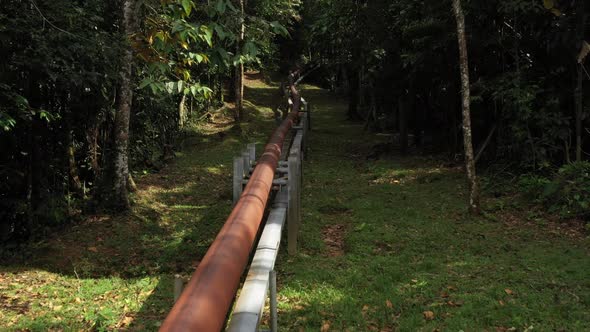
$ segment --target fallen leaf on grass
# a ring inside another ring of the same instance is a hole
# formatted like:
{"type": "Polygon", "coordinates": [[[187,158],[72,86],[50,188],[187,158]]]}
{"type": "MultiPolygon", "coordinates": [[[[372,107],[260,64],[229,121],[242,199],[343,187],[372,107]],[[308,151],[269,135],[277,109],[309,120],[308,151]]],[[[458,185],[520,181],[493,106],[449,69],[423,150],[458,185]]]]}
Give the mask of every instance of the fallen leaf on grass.
{"type": "Polygon", "coordinates": [[[98,253],[98,249],[95,247],[88,247],[88,250],[96,253],[97,251],[98,253]]]}
{"type": "Polygon", "coordinates": [[[509,295],[513,295],[514,293],[512,290],[507,288],[506,290],[505,288],[505,293],[509,295]]]}
{"type": "Polygon", "coordinates": [[[462,306],[463,302],[461,301],[447,301],[447,305],[451,306],[452,307],[458,307],[462,306]]]}
{"type": "Polygon", "coordinates": [[[499,300],[499,304],[502,306],[506,305],[505,304],[505,302],[503,300],[499,300]]]}
{"type": "Polygon", "coordinates": [[[386,306],[389,308],[393,308],[393,306],[392,302],[388,299],[386,301],[386,306]]]}
{"type": "Polygon", "coordinates": [[[370,309],[370,307],[369,306],[365,304],[362,308],[361,313],[363,317],[364,318],[366,319],[367,318],[367,314],[370,309]]]}
{"type": "Polygon", "coordinates": [[[327,318],[334,318],[335,316],[335,314],[331,312],[323,311],[321,311],[319,312],[322,317],[327,318]]]}
{"type": "Polygon", "coordinates": [[[324,322],[321,328],[321,332],[328,332],[330,328],[330,323],[328,322],[324,322]]]}
{"type": "Polygon", "coordinates": [[[434,312],[430,311],[425,311],[424,310],[423,315],[426,320],[432,320],[436,317],[435,316],[434,312]]]}
{"type": "Polygon", "coordinates": [[[500,327],[496,327],[496,332],[512,332],[518,330],[514,327],[511,327],[509,328],[501,326],[500,327]]]}
{"type": "Polygon", "coordinates": [[[298,305],[294,305],[293,308],[294,310],[301,311],[305,309],[306,308],[301,305],[297,304],[298,305]]]}
{"type": "Polygon", "coordinates": [[[378,332],[379,330],[378,325],[375,321],[371,320],[370,320],[366,322],[366,326],[367,326],[366,330],[370,331],[374,331],[378,332]]]}
{"type": "Polygon", "coordinates": [[[129,326],[132,322],[133,321],[133,317],[129,316],[125,316],[122,320],[120,325],[123,327],[125,326],[129,326]]]}

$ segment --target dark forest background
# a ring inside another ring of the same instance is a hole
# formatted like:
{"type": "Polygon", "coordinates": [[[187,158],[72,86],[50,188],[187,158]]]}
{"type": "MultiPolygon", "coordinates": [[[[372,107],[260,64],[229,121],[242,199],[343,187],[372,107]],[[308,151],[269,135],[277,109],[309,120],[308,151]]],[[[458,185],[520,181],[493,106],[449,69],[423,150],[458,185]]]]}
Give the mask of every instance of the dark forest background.
{"type": "MultiPolygon", "coordinates": [[[[378,145],[366,153],[376,158],[381,154],[437,154],[450,163],[461,164],[463,157],[459,70],[456,28],[450,0],[342,1],[312,0],[189,1],[185,0],[84,1],[0,0],[0,242],[16,243],[98,210],[124,211],[130,204],[127,196],[108,197],[116,184],[111,179],[123,179],[128,190],[133,191],[133,175],[161,169],[180,147],[187,123],[207,119],[207,114],[231,101],[237,122],[249,120],[240,105],[244,69],[261,71],[267,78],[284,77],[295,67],[308,74],[307,80],[348,98],[350,121],[364,121],[365,129],[391,135],[390,143],[378,145]],[[121,136],[119,115],[125,98],[130,98],[128,133],[121,136]],[[130,171],[118,174],[117,160],[127,160],[130,171]],[[126,149],[120,149],[121,137],[128,140],[126,149]]],[[[586,67],[589,5],[580,0],[517,0],[497,1],[473,0],[464,2],[470,63],[473,140],[478,171],[506,185],[502,190],[518,190],[532,201],[565,218],[587,218],[590,214],[590,129],[588,81],[590,76],[586,67]]]]}

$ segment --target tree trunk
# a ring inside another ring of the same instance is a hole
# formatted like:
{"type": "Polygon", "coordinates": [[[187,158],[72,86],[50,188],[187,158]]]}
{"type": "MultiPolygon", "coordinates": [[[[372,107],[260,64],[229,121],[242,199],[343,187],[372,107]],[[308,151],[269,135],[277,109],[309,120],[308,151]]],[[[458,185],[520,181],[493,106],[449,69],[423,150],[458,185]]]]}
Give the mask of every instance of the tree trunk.
{"type": "Polygon", "coordinates": [[[375,92],[375,88],[372,82],[369,86],[369,100],[367,116],[365,122],[365,126],[364,124],[363,130],[373,130],[378,127],[377,108],[375,92]]]}
{"type": "Polygon", "coordinates": [[[577,73],[577,81],[576,88],[574,93],[575,101],[575,121],[576,143],[576,161],[579,162],[582,160],[582,125],[583,103],[583,75],[582,64],[579,63],[577,73]]]}
{"type": "Polygon", "coordinates": [[[179,129],[183,129],[186,121],[188,117],[187,116],[186,97],[187,96],[183,94],[179,103],[178,112],[179,110],[179,124],[178,122],[179,129]]]}
{"type": "MultiPolygon", "coordinates": [[[[244,65],[241,60],[235,69],[235,89],[236,111],[236,120],[240,121],[244,118],[243,109],[244,87],[244,65]]],[[[239,0],[239,4],[241,12],[240,17],[240,29],[236,48],[236,54],[241,54],[241,48],[242,48],[245,36],[245,15],[244,0],[239,0]]]]}
{"type": "Polygon", "coordinates": [[[398,104],[399,104],[398,109],[398,118],[400,138],[400,151],[402,155],[406,155],[408,151],[408,134],[407,111],[407,104],[405,96],[401,95],[399,99],[398,104]]]}
{"type": "Polygon", "coordinates": [[[463,123],[463,133],[467,176],[469,184],[469,212],[476,215],[480,212],[479,193],[478,183],[477,181],[472,142],[472,138],[470,112],[470,91],[469,74],[467,44],[465,29],[465,20],[461,5],[460,0],[453,0],[452,6],[457,25],[457,33],[460,58],[460,67],[462,87],[462,101],[463,123]]]}
{"type": "Polygon", "coordinates": [[[354,120],[354,121],[362,119],[359,114],[358,110],[359,102],[360,91],[359,82],[359,75],[358,70],[355,68],[351,70],[348,76],[349,82],[349,100],[348,111],[347,115],[349,120],[354,120]]]}
{"type": "MultiPolygon", "coordinates": [[[[579,162],[582,160],[582,129],[583,107],[583,61],[577,65],[577,82],[574,94],[575,102],[575,119],[576,141],[576,161],[579,162]]],[[[581,46],[585,39],[585,6],[584,1],[577,1],[577,9],[576,7],[577,15],[576,38],[581,46]]]]}
{"type": "MultiPolygon", "coordinates": [[[[66,122],[66,152],[68,161],[67,166],[69,178],[69,185],[71,190],[75,193],[81,196],[84,195],[78,171],[77,164],[75,156],[75,149],[72,129],[71,128],[70,122],[69,118],[66,122]]],[[[71,115],[67,114],[65,115],[68,117],[71,115]]]]}
{"type": "Polygon", "coordinates": [[[90,160],[90,166],[94,176],[93,182],[100,178],[101,168],[100,170],[99,151],[99,137],[100,135],[99,120],[95,119],[91,126],[87,129],[86,136],[88,144],[88,152],[90,160]]]}
{"type": "Polygon", "coordinates": [[[72,127],[72,116],[73,118],[72,110],[67,107],[71,103],[68,99],[67,94],[63,94],[60,101],[60,105],[64,119],[65,143],[65,152],[67,161],[66,168],[69,179],[69,189],[82,198],[84,195],[82,185],[80,179],[75,156],[74,133],[72,127]]]}
{"type": "Polygon", "coordinates": [[[456,98],[457,96],[456,85],[452,84],[449,88],[448,99],[448,107],[447,111],[449,116],[450,136],[451,156],[455,156],[459,149],[459,142],[458,138],[459,134],[458,131],[457,108],[456,110],[457,102],[456,98]]]}
{"type": "MultiPolygon", "coordinates": [[[[111,170],[106,175],[104,180],[102,194],[100,198],[102,207],[109,209],[119,210],[127,210],[130,206],[128,195],[128,183],[129,177],[128,158],[129,130],[130,116],[133,98],[132,79],[133,54],[129,45],[125,49],[123,55],[122,64],[120,70],[120,81],[117,105],[117,109],[115,115],[112,139],[112,150],[107,161],[107,166],[111,170]]],[[[130,38],[134,31],[135,0],[124,0],[123,5],[123,33],[130,38]]]]}

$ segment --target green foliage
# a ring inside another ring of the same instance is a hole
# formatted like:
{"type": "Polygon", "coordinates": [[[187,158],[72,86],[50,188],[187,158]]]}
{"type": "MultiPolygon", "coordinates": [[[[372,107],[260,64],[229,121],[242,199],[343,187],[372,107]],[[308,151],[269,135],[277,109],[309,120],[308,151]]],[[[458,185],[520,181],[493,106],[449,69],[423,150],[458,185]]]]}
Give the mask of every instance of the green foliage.
{"type": "Polygon", "coordinates": [[[134,68],[132,80],[134,94],[130,123],[129,161],[132,167],[143,169],[159,169],[172,158],[182,135],[182,123],[222,104],[225,84],[231,77],[234,66],[240,63],[256,66],[264,60],[274,58],[277,50],[275,37],[288,35],[286,29],[296,11],[298,1],[252,1],[246,11],[247,32],[245,43],[238,48],[237,39],[241,14],[230,0],[199,1],[185,0],[158,0],[138,1],[133,23],[135,32],[129,36],[122,34],[122,1],[85,1],[12,0],[3,3],[0,15],[0,56],[7,61],[0,63],[0,155],[0,200],[6,211],[0,223],[7,233],[23,238],[48,224],[46,220],[64,220],[79,214],[105,176],[107,165],[120,86],[120,73],[123,50],[130,46],[134,53],[134,68]],[[184,115],[178,114],[182,96],[188,111],[184,115]]]}
{"type": "MultiPolygon", "coordinates": [[[[305,3],[303,14],[306,19],[303,36],[307,58],[323,62],[320,83],[348,94],[350,117],[363,119],[371,129],[395,131],[400,129],[398,105],[400,101],[407,105],[407,127],[421,145],[426,137],[438,148],[446,149],[452,154],[460,153],[460,90],[456,32],[456,24],[452,17],[450,1],[421,1],[401,0],[381,2],[309,0],[305,3]]],[[[474,146],[482,146],[493,127],[493,134],[480,159],[480,165],[517,161],[520,169],[525,171],[556,168],[572,159],[575,128],[573,94],[577,72],[574,60],[580,49],[581,36],[576,27],[579,8],[567,1],[515,0],[497,2],[478,0],[465,2],[473,108],[472,119],[474,146]]],[[[588,117],[585,116],[583,135],[584,150],[588,149],[588,117]]],[[[584,84],[584,105],[588,104],[587,84],[584,84]]],[[[586,5],[586,17],[590,10],[586,5]]]]}
{"type": "Polygon", "coordinates": [[[568,218],[586,218],[590,217],[590,162],[580,162],[563,166],[553,180],[546,185],[542,194],[543,199],[550,211],[557,212],[562,216],[568,218]]]}
{"type": "Polygon", "coordinates": [[[541,204],[546,208],[548,212],[560,215],[563,218],[583,218],[587,219],[590,213],[590,163],[586,162],[579,162],[565,165],[559,169],[557,173],[550,178],[534,174],[529,174],[520,176],[517,186],[520,192],[524,194],[527,199],[537,204],[541,204]]]}
{"type": "Polygon", "coordinates": [[[201,81],[212,65],[224,64],[228,59],[223,57],[229,53],[214,47],[214,42],[235,39],[235,35],[228,29],[229,20],[235,16],[235,8],[228,12],[226,16],[222,16],[226,11],[227,0],[219,0],[216,5],[206,6],[197,8],[192,2],[183,0],[175,2],[162,1],[160,10],[157,15],[148,17],[142,42],[136,43],[136,52],[146,63],[144,76],[139,86],[143,88],[149,87],[152,92],[157,95],[164,93],[190,95],[195,98],[210,99],[212,90],[203,85],[201,81]]]}
{"type": "Polygon", "coordinates": [[[550,180],[545,177],[537,175],[531,174],[522,175],[519,179],[518,184],[519,190],[527,196],[530,200],[540,201],[541,198],[545,189],[551,182],[550,180]]]}
{"type": "Polygon", "coordinates": [[[16,122],[11,116],[5,113],[0,113],[0,128],[1,128],[5,131],[9,131],[15,126],[16,122]]]}
{"type": "MultiPolygon", "coordinates": [[[[257,13],[247,15],[248,25],[245,42],[238,48],[240,13],[230,0],[216,0],[207,5],[195,6],[193,2],[184,0],[162,1],[160,10],[157,15],[149,16],[147,20],[143,40],[136,44],[136,51],[147,65],[139,88],[149,87],[153,93],[185,94],[201,100],[211,99],[213,91],[207,78],[211,74],[225,74],[232,68],[241,63],[245,64],[260,63],[260,57],[272,53],[272,42],[275,35],[288,35],[286,28],[278,21],[267,21],[265,17],[254,15],[257,13]]],[[[256,1],[253,10],[268,10],[264,5],[281,9],[287,2],[278,1],[273,7],[270,2],[256,1]]]]}
{"type": "Polygon", "coordinates": [[[78,206],[70,203],[75,189],[70,187],[66,148],[73,147],[75,170],[82,174],[82,180],[86,185],[95,182],[96,175],[89,158],[92,145],[97,146],[95,161],[100,156],[102,143],[100,134],[101,128],[106,134],[108,126],[105,122],[110,116],[113,107],[121,46],[123,41],[117,30],[118,4],[108,1],[89,1],[73,3],[69,1],[15,1],[3,2],[0,17],[0,57],[5,59],[0,66],[0,148],[3,152],[0,156],[0,200],[6,212],[0,223],[4,230],[3,241],[12,237],[26,237],[40,227],[58,224],[70,218],[78,206]],[[96,128],[96,141],[88,139],[92,128],[96,128]]]}

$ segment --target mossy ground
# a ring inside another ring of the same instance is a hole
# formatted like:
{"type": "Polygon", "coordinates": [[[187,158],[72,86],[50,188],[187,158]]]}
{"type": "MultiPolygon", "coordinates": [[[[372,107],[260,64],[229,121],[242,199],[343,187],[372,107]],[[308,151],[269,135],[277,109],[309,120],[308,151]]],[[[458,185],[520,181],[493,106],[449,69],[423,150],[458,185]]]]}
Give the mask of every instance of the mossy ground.
{"type": "MultiPolygon", "coordinates": [[[[373,145],[388,138],[363,132],[362,126],[345,121],[344,98],[308,86],[304,94],[314,107],[311,145],[304,171],[303,222],[298,255],[290,256],[282,252],[279,258],[279,323],[281,330],[385,331],[442,330],[458,331],[497,330],[590,330],[590,290],[590,241],[584,237],[571,237],[552,228],[505,218],[504,211],[489,212],[492,218],[470,218],[465,211],[465,179],[460,169],[447,167],[435,156],[406,157],[392,156],[373,161],[365,158],[373,145]]],[[[196,125],[190,131],[178,159],[159,173],[138,177],[139,192],[133,195],[134,209],[122,216],[94,216],[57,232],[42,242],[31,243],[11,257],[3,257],[0,274],[0,330],[156,330],[172,304],[173,274],[191,274],[231,210],[231,160],[248,142],[264,143],[275,125],[270,107],[274,102],[275,87],[250,79],[246,89],[250,119],[237,130],[222,113],[213,123],[196,125]]]]}

